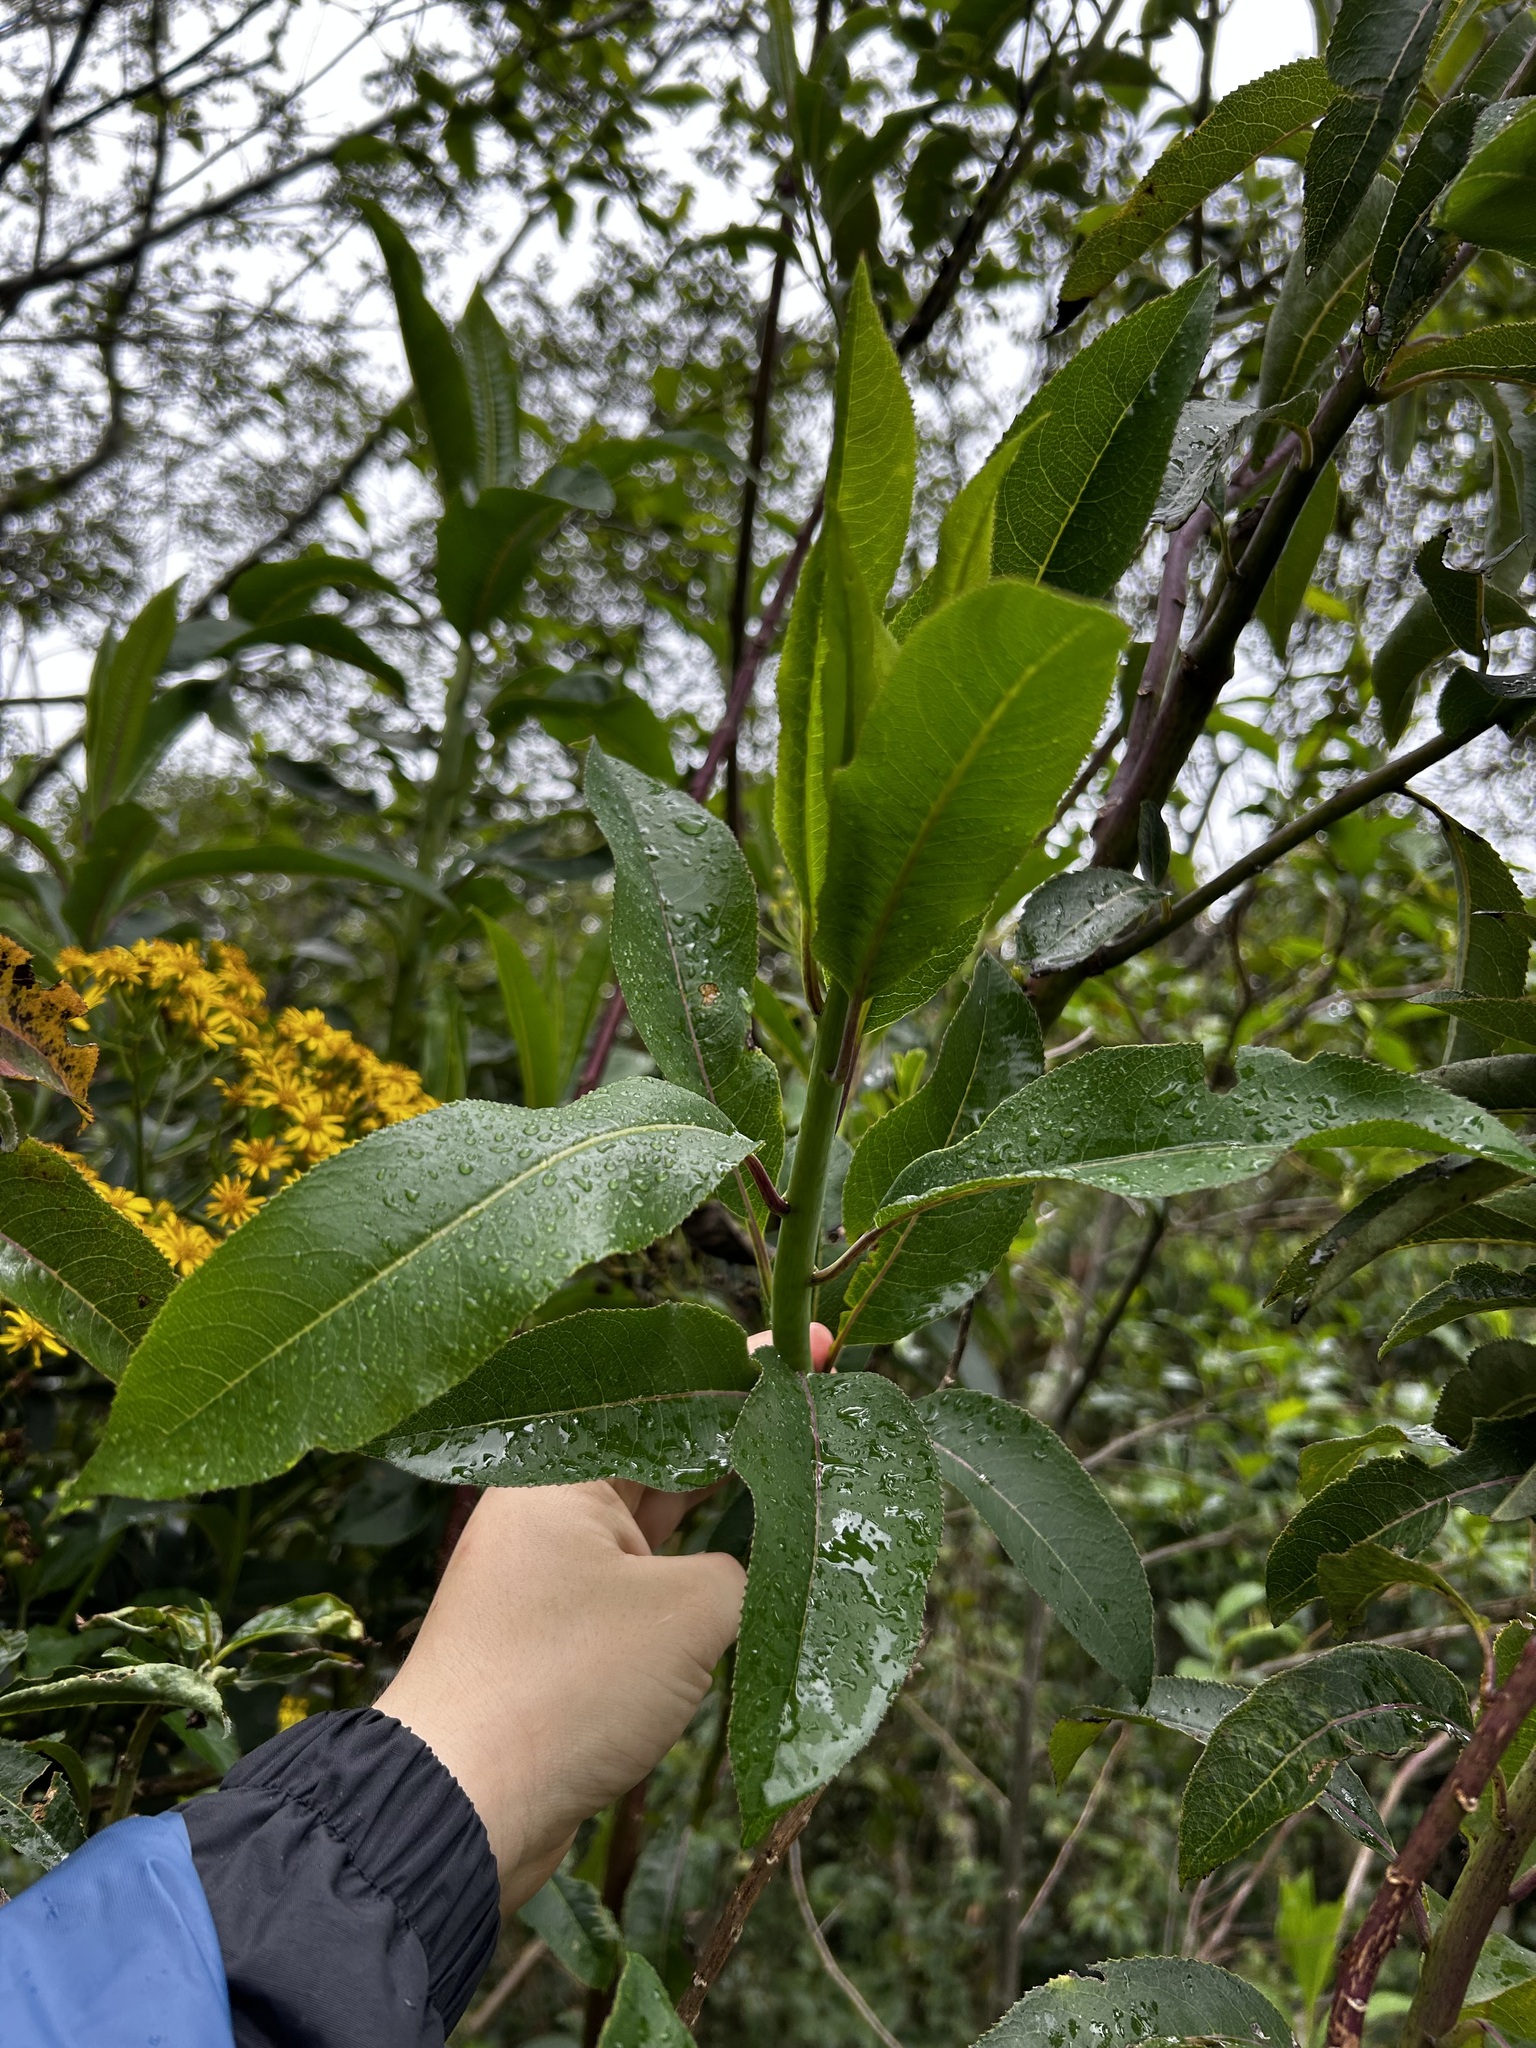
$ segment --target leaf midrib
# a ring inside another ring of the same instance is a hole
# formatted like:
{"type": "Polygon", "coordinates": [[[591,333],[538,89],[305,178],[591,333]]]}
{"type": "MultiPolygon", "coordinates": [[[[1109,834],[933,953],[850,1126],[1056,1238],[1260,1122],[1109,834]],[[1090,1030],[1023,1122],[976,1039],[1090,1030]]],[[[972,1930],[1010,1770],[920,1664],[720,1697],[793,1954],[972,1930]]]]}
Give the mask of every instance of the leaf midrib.
{"type": "Polygon", "coordinates": [[[642,1135],[697,1130],[702,1127],[670,1120],[658,1123],[641,1123],[609,1128],[543,1157],[427,1235],[370,1276],[225,1383],[205,1401],[186,1413],[166,1432],[167,1442],[191,1425],[212,1406],[231,1397],[235,1390],[369,1291],[436,1246],[444,1238],[493,1208],[496,1203],[517,1192],[526,1181],[604,1142],[642,1135]]]}
{"type": "Polygon", "coordinates": [[[727,1399],[744,1403],[753,1389],[738,1387],[704,1387],[639,1394],[616,1400],[575,1403],[472,1422],[437,1425],[413,1431],[399,1424],[385,1434],[384,1440],[397,1443],[418,1443],[440,1447],[449,1441],[476,1432],[494,1430],[509,1431],[530,1423],[560,1420],[569,1417],[585,1418],[610,1412],[673,1403],[727,1399]]]}
{"type": "Polygon", "coordinates": [[[124,1355],[131,1354],[133,1344],[129,1335],[57,1268],[28,1247],[22,1244],[6,1230],[0,1227],[0,1257],[5,1246],[14,1250],[24,1264],[30,1265],[56,1283],[73,1301],[84,1316],[119,1340],[124,1349],[124,1355]]]}

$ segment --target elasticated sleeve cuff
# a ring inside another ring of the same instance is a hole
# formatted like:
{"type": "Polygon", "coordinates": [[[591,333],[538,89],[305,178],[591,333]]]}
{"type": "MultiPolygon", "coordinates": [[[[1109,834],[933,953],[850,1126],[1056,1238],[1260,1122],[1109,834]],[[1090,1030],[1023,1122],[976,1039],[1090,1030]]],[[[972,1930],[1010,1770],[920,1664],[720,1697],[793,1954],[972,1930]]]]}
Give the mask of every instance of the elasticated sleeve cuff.
{"type": "Polygon", "coordinates": [[[239,2048],[332,2048],[365,2040],[374,2048],[436,2048],[456,2024],[494,1950],[499,1926],[497,1873],[483,1825],[465,1793],[424,1743],[399,1722],[371,1708],[312,1716],[236,1763],[219,1792],[184,1809],[193,1855],[220,1936],[239,2048]]]}

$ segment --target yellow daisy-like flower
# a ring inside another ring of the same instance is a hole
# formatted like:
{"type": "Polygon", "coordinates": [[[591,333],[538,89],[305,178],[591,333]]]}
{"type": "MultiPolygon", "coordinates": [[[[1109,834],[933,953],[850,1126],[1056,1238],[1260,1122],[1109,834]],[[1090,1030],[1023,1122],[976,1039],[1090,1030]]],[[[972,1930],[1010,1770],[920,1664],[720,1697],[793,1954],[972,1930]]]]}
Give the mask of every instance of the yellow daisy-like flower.
{"type": "Polygon", "coordinates": [[[0,1347],[14,1356],[27,1352],[31,1354],[31,1365],[34,1370],[40,1367],[45,1355],[63,1357],[67,1355],[67,1347],[46,1325],[21,1308],[9,1308],[0,1327],[0,1347]]]}
{"type": "Polygon", "coordinates": [[[153,1213],[153,1204],[146,1198],[126,1187],[109,1184],[93,1177],[94,1189],[106,1203],[135,1223],[153,1213]]]}
{"type": "MultiPolygon", "coordinates": [[[[163,1254],[176,1272],[183,1276],[190,1273],[207,1258],[216,1247],[218,1240],[207,1229],[170,1212],[143,1226],[145,1233],[163,1254]]],[[[169,1205],[157,1205],[163,1210],[169,1205]]]]}
{"type": "Polygon", "coordinates": [[[265,1178],[285,1170],[291,1163],[291,1155],[276,1137],[268,1136],[236,1140],[230,1148],[241,1172],[249,1178],[265,1178]]]}
{"type": "Polygon", "coordinates": [[[224,1175],[216,1179],[204,1203],[204,1213],[231,1230],[247,1221],[264,1205],[263,1198],[254,1195],[248,1181],[236,1175],[224,1175]]]}

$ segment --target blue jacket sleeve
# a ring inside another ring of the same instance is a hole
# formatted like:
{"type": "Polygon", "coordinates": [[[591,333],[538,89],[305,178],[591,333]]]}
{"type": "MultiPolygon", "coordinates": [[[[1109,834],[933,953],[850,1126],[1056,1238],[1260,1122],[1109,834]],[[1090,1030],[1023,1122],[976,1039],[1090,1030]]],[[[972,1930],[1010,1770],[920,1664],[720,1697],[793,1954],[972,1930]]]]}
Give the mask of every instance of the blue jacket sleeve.
{"type": "Polygon", "coordinates": [[[497,1874],[483,1826],[467,1796],[426,1745],[394,1719],[368,1709],[316,1715],[250,1753],[227,1775],[223,1788],[176,1813],[122,1822],[106,1829],[0,1912],[0,2043],[5,2048],[442,2048],[494,1952],[499,1925],[497,1874]]]}
{"type": "Polygon", "coordinates": [[[93,1838],[0,1912],[0,2032],[8,2048],[223,2048],[234,2048],[228,1991],[214,1919],[194,1864],[186,1826],[178,1813],[125,1820],[93,1838]]]}

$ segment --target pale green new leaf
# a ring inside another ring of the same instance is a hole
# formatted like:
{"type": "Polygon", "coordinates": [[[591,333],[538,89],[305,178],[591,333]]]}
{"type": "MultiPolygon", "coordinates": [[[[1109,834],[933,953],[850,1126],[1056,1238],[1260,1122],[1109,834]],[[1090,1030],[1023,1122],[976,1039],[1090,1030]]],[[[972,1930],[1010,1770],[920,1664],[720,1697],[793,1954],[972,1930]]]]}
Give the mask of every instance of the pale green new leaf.
{"type": "Polygon", "coordinates": [[[376,1454],[425,1479],[455,1484],[498,1485],[560,1484],[597,1478],[621,1478],[676,1492],[712,1483],[730,1470],[730,1435],[757,1375],[738,1324],[700,1304],[669,1303],[649,1308],[600,1310],[560,1318],[515,1337],[457,1386],[411,1416],[371,1447],[376,1454]]]}
{"type": "Polygon", "coordinates": [[[1292,1147],[1388,1145],[1436,1153],[1462,1152],[1502,1162],[1520,1175],[1536,1174],[1536,1157],[1491,1114],[1431,1084],[1345,1055],[1323,1054],[1302,1063],[1277,1050],[1246,1048],[1237,1055],[1238,1085],[1219,1095],[1209,1087],[1198,1046],[1104,1047],[1065,1064],[1002,1105],[969,1140],[917,1162],[900,1177],[876,1218],[881,1222],[988,1188],[1041,1179],[1067,1179],[1131,1197],[1157,1198],[1240,1181],[1261,1173],[1292,1147]]]}
{"type": "Polygon", "coordinates": [[[1096,1964],[1092,1975],[1061,1975],[1027,1993],[978,2042],[975,2048],[1063,2048],[1064,2043],[1081,2042],[1096,2048],[1154,2048],[1154,2044],[1198,2040],[1240,2041],[1252,2048],[1292,2048],[1290,2029],[1270,2001],[1240,1978],[1212,1964],[1172,1957],[1140,1957],[1096,1964]]]}
{"type": "Polygon", "coordinates": [[[1258,1686],[1213,1731],[1188,1780],[1180,1818],[1179,1882],[1187,1886],[1256,1844],[1279,1821],[1313,1803],[1338,1764],[1365,1755],[1399,1756],[1442,1730],[1464,1738],[1470,1733],[1470,1711],[1462,1682],[1440,1663],[1408,1651],[1369,1646],[1347,1646],[1323,1654],[1258,1686]]]}
{"type": "Polygon", "coordinates": [[[1320,58],[1305,58],[1254,78],[1223,98],[1200,124],[1169,144],[1122,207],[1093,231],[1074,254],[1061,287],[1058,323],[1063,323],[1216,192],[1256,160],[1319,120],[1337,93],[1320,58]]]}
{"type": "Polygon", "coordinates": [[[547,1944],[554,1957],[582,1983],[602,1990],[611,1984],[624,1953],[623,1940],[616,1922],[593,1885],[559,1870],[542,1888],[517,1909],[518,1918],[547,1944]]]}
{"type": "Polygon", "coordinates": [[[996,1397],[952,1387],[920,1401],[917,1408],[931,1435],[941,1474],[975,1505],[1027,1582],[1091,1656],[1141,1700],[1146,1697],[1153,1673],[1153,1608],[1143,1566],[1126,1529],[1075,1457],[1042,1421],[996,1397]]]}
{"type": "Polygon", "coordinates": [[[612,2009],[598,2038],[598,2048],[692,2048],[693,2036],[676,2013],[661,1979],[645,1957],[632,1953],[626,1959],[612,2009]]]}
{"type": "Polygon", "coordinates": [[[912,1005],[937,988],[955,963],[954,941],[974,935],[996,891],[1058,802],[1097,733],[1125,629],[1108,613],[1044,589],[1000,581],[966,594],[913,630],[870,714],[853,761],[834,781],[827,872],[816,931],[817,956],[859,1001],[915,977],[912,1005]],[[924,969],[941,959],[938,978],[922,989],[924,969]]]}
{"type": "Polygon", "coordinates": [[[845,308],[836,381],[833,439],[826,484],[826,507],[836,509],[846,529],[848,544],[875,607],[882,607],[900,564],[910,520],[916,461],[916,430],[911,398],[872,294],[867,268],[861,259],[854,273],[845,308]]]}
{"type": "Polygon", "coordinates": [[[345,1449],[380,1434],[468,1375],[570,1272],[614,1252],[637,1250],[681,1221],[750,1149],[721,1113],[696,1096],[656,1080],[617,1083],[560,1109],[531,1110],[487,1102],[461,1101],[371,1135],[289,1185],[179,1286],[134,1355],[84,1487],[160,1498],[272,1476],[316,1445],[345,1449]]]}
{"type": "Polygon", "coordinates": [[[926,1585],[938,1552],[943,1507],[931,1450],[919,1416],[893,1383],[871,1372],[803,1379],[762,1351],[763,1372],[732,1437],[732,1460],[753,1494],[755,1524],[731,1707],[730,1752],[747,1847],[758,1841],[781,1810],[825,1783],[867,1743],[906,1677],[921,1635],[926,1585]]]}
{"type": "Polygon", "coordinates": [[[1042,386],[1010,430],[1020,444],[998,492],[994,518],[993,567],[997,575],[1039,580],[1089,597],[1106,595],[1136,555],[1159,492],[1180,414],[1208,347],[1217,291],[1216,269],[1211,268],[1108,328],[1042,386]]]}
{"type": "MultiPolygon", "coordinates": [[[[783,1115],[776,1068],[749,1040],[759,951],[756,885],[730,828],[681,790],[667,787],[627,764],[610,760],[594,742],[587,761],[586,798],[615,858],[612,956],[630,1013],[655,1063],[667,1078],[715,1102],[748,1137],[769,1174],[777,1174],[784,1151],[783,1115]]],[[[734,1189],[738,1210],[747,1199],[744,1183],[734,1189]]]]}
{"type": "Polygon", "coordinates": [[[1409,1339],[1426,1335],[1448,1323],[1497,1310],[1536,1308],[1536,1265],[1516,1272],[1476,1260],[1456,1267],[1448,1280],[1416,1300],[1391,1328],[1381,1347],[1381,1355],[1409,1339]]]}
{"type": "Polygon", "coordinates": [[[120,1378],[135,1347],[176,1282],[168,1262],[133,1224],[109,1205],[56,1150],[27,1138],[14,1151],[0,1154],[0,1295],[42,1322],[110,1380],[120,1378]]]}
{"type": "Polygon", "coordinates": [[[996,500],[1003,481],[1017,454],[1021,434],[1038,431],[1044,416],[1037,416],[1033,422],[1004,438],[980,470],[957,494],[941,524],[935,567],[889,621],[895,640],[904,641],[919,620],[967,591],[981,586],[991,579],[996,500]]]}

